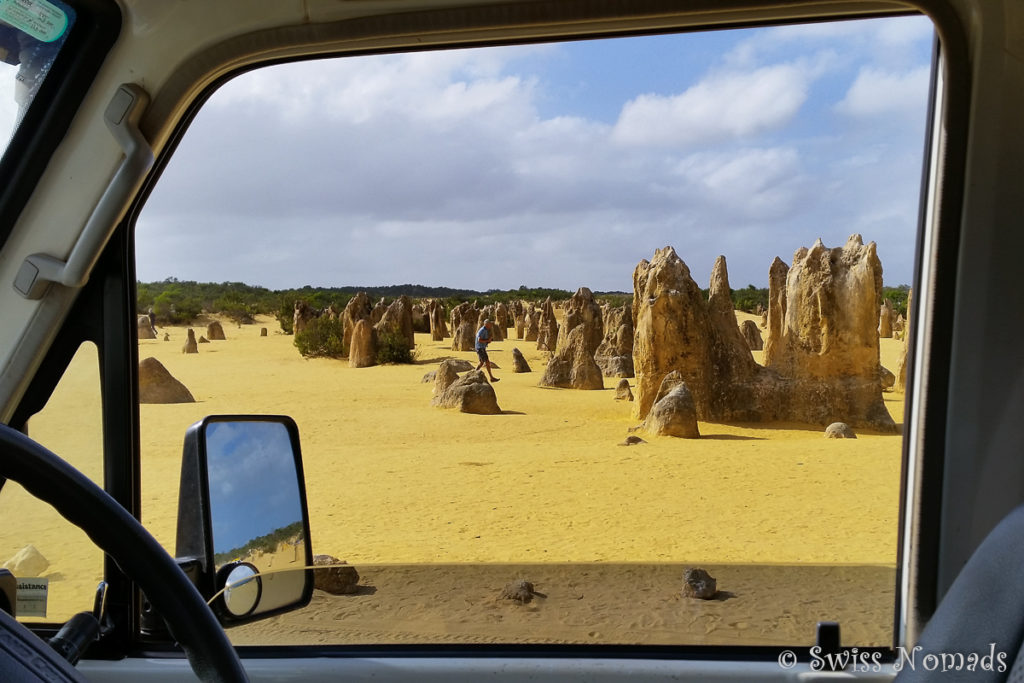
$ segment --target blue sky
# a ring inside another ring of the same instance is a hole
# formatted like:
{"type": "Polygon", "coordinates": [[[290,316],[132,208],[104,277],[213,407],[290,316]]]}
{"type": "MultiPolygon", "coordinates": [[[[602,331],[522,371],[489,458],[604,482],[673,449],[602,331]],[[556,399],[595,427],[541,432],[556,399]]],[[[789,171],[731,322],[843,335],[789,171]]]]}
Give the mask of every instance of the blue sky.
{"type": "Polygon", "coordinates": [[[263,422],[211,422],[207,428],[208,471],[215,554],[243,546],[246,542],[303,519],[293,453],[287,429],[281,423],[263,422]]]}
{"type": "Polygon", "coordinates": [[[673,245],[702,287],[718,254],[727,256],[732,287],[764,286],[775,255],[790,263],[793,252],[821,237],[827,246],[841,246],[852,232],[878,244],[887,286],[911,282],[932,42],[928,19],[908,18],[326,60],[261,69],[233,80],[216,93],[192,125],[138,221],[138,277],[145,281],[174,277],[204,281],[241,281],[273,288],[414,283],[480,289],[532,286],[630,291],[634,266],[662,246],[673,245]]]}

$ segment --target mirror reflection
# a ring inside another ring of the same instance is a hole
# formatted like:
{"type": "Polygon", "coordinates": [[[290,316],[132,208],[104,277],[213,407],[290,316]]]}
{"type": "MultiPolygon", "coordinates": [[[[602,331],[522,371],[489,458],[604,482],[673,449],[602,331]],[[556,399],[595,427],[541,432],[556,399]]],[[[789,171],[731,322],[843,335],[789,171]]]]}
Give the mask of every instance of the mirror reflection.
{"type": "Polygon", "coordinates": [[[224,593],[224,602],[227,609],[233,616],[244,616],[252,612],[259,602],[261,590],[261,583],[257,569],[249,563],[241,563],[232,567],[226,578],[224,593]]]}
{"type": "MultiPolygon", "coordinates": [[[[304,591],[307,574],[303,571],[306,555],[301,498],[291,439],[287,427],[279,422],[243,421],[212,421],[206,427],[205,435],[212,535],[215,565],[218,570],[227,563],[244,562],[260,575],[261,589],[255,613],[265,612],[293,603],[304,591]]],[[[239,612],[228,604],[229,610],[238,617],[239,612]]],[[[255,586],[255,580],[237,586],[255,586]]]]}

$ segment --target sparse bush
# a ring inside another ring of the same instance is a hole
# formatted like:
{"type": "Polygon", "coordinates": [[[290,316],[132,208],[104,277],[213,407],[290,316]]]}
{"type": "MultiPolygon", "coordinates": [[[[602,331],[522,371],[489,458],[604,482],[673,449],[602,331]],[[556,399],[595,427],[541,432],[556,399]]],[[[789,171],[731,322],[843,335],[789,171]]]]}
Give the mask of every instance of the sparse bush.
{"type": "Polygon", "coordinates": [[[326,317],[313,318],[302,332],[295,334],[294,343],[303,357],[328,357],[337,358],[343,356],[343,323],[339,320],[334,320],[326,317]]]}
{"type": "Polygon", "coordinates": [[[294,299],[284,296],[281,300],[279,306],[275,312],[275,316],[283,332],[287,335],[293,334],[294,328],[294,299]]]}
{"type": "Polygon", "coordinates": [[[415,349],[410,349],[406,339],[396,332],[392,331],[379,332],[378,339],[377,364],[408,364],[413,363],[416,355],[415,349]]]}
{"type": "Polygon", "coordinates": [[[250,324],[254,322],[254,316],[258,313],[257,306],[244,302],[238,294],[233,293],[229,293],[215,300],[212,305],[212,311],[228,316],[234,322],[242,324],[250,324]]]}

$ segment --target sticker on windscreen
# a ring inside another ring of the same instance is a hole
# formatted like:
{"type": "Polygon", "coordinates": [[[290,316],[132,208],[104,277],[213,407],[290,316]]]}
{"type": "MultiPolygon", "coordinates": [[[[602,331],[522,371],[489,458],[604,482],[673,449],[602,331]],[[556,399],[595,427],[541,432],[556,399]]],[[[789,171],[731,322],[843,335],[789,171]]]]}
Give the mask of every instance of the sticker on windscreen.
{"type": "Polygon", "coordinates": [[[20,578],[17,582],[16,603],[15,612],[18,617],[45,617],[47,609],[49,578],[20,578]]]}
{"type": "Polygon", "coordinates": [[[68,18],[64,11],[46,0],[0,0],[0,20],[26,33],[37,40],[48,43],[58,40],[64,33],[68,25],[68,18]]]}

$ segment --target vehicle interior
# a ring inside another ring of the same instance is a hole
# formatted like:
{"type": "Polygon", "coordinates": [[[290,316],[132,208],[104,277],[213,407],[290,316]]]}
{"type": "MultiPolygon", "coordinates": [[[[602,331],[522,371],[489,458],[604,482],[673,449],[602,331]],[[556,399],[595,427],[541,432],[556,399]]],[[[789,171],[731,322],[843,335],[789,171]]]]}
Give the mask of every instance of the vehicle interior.
{"type": "Polygon", "coordinates": [[[1014,0],[317,0],[7,0],[0,10],[0,128],[7,134],[0,173],[0,413],[0,680],[622,680],[1019,680],[1024,674],[1024,507],[1024,462],[1014,424],[1024,412],[1024,318],[1015,312],[1024,196],[1024,4],[1014,0]],[[628,373],[597,367],[597,392],[548,379],[571,354],[579,307],[628,331],[628,373]],[[505,409],[445,411],[443,375],[454,362],[505,409]],[[440,316],[399,345],[379,323],[409,301],[440,316]],[[696,408],[687,439],[653,427],[658,405],[681,393],[696,408]],[[871,361],[850,371],[870,385],[870,398],[827,407],[861,385],[847,378],[827,385],[841,353],[871,361]],[[655,299],[674,300],[691,291],[697,316],[659,333],[655,299]],[[680,389],[665,383],[669,369],[689,373],[699,344],[718,380],[706,393],[695,370],[680,389]],[[820,327],[835,345],[785,346],[785,325],[820,327]],[[308,332],[335,323],[337,352],[308,351],[308,332]],[[150,400],[155,365],[188,399],[150,400]],[[554,326],[549,346],[513,321],[513,310],[554,326]],[[749,328],[765,346],[727,351],[749,328]],[[377,322],[345,328],[357,303],[377,322]],[[856,439],[823,439],[842,418],[856,439]],[[866,342],[845,330],[866,310],[866,342]],[[373,343],[377,361],[356,363],[361,343],[373,343]]]}

